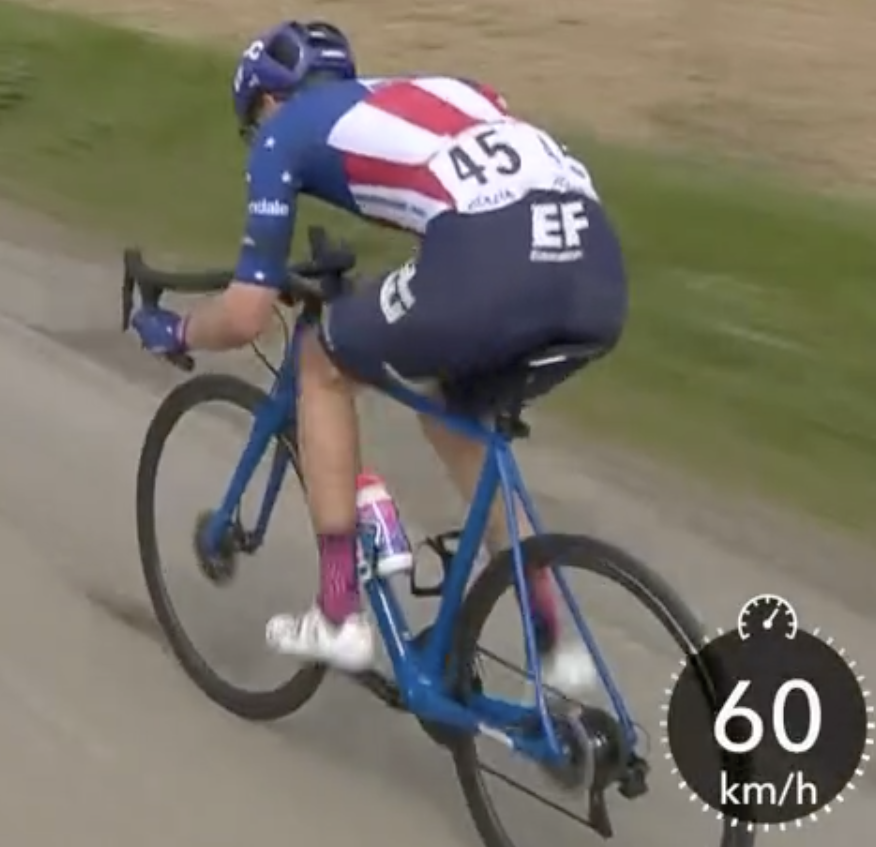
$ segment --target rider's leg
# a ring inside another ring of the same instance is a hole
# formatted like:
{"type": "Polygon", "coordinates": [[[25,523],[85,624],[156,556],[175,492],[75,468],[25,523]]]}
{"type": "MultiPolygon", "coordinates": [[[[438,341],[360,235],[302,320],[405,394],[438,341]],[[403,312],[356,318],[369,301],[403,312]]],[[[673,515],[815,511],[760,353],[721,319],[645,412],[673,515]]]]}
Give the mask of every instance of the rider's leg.
{"type": "MultiPolygon", "coordinates": [[[[594,662],[579,638],[561,640],[556,588],[549,569],[539,568],[528,573],[528,585],[532,600],[537,646],[541,655],[542,677],[545,684],[571,697],[582,696],[592,689],[598,679],[594,662]]],[[[485,448],[480,444],[446,428],[434,418],[420,416],[420,422],[426,436],[445,466],[459,492],[467,502],[471,502],[483,464],[485,448]]],[[[500,495],[492,507],[487,532],[487,547],[492,554],[506,548],[511,544],[503,504],[500,495]]],[[[520,539],[532,536],[534,531],[519,500],[514,504],[520,539]]]]}
{"type": "Polygon", "coordinates": [[[300,363],[298,422],[298,442],[302,472],[305,480],[311,517],[320,545],[322,568],[319,601],[327,618],[339,623],[358,609],[358,589],[355,576],[356,513],[355,506],[355,479],[359,469],[358,427],[353,386],[337,370],[325,354],[315,334],[311,332],[303,339],[300,363]]]}
{"type": "MultiPolygon", "coordinates": [[[[465,501],[471,503],[484,462],[485,450],[483,445],[447,428],[433,417],[421,415],[419,420],[425,435],[447,470],[456,488],[465,501]]],[[[538,569],[530,572],[528,582],[536,613],[537,631],[541,648],[547,653],[556,645],[559,635],[559,620],[554,584],[548,569],[538,569]]],[[[505,508],[501,496],[497,496],[491,507],[486,534],[486,546],[491,555],[509,547],[511,541],[506,521],[505,508]]],[[[519,538],[524,539],[533,535],[534,531],[519,500],[515,500],[515,512],[519,538]]]]}
{"type": "Polygon", "coordinates": [[[392,297],[397,286],[410,283],[415,268],[411,262],[376,285],[361,285],[325,307],[318,333],[310,333],[302,345],[299,366],[299,446],[312,520],[320,541],[321,589],[317,604],[304,615],[278,615],[268,624],[268,640],[278,651],[352,670],[366,666],[374,657],[374,635],[365,616],[359,613],[358,582],[356,572],[356,479],[359,471],[358,428],[354,402],[355,384],[380,385],[385,376],[384,363],[394,361],[417,346],[413,343],[421,328],[414,309],[413,321],[399,320],[398,309],[404,314],[404,303],[392,297]]]}
{"type": "Polygon", "coordinates": [[[358,670],[372,663],[374,648],[373,634],[361,612],[356,565],[356,477],[359,470],[358,424],[355,405],[355,385],[338,371],[326,354],[315,332],[309,332],[302,341],[299,375],[298,444],[302,471],[313,525],[317,536],[320,564],[320,587],[316,605],[302,616],[278,615],[268,624],[268,641],[280,651],[316,661],[324,661],[348,670],[358,670]]]}

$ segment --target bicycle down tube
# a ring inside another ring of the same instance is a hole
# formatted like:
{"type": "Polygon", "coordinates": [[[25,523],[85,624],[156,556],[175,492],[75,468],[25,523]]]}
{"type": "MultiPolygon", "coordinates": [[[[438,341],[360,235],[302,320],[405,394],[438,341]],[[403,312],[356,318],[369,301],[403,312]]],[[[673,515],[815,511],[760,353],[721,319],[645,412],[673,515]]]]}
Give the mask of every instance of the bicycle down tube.
{"type": "MultiPolygon", "coordinates": [[[[301,337],[300,316],[268,396],[254,417],[247,441],[220,506],[212,516],[206,531],[206,543],[213,549],[218,545],[272,438],[286,431],[296,420],[297,370],[301,337]]],[[[263,541],[288,467],[288,453],[279,448],[275,453],[252,540],[257,548],[263,541]]]]}

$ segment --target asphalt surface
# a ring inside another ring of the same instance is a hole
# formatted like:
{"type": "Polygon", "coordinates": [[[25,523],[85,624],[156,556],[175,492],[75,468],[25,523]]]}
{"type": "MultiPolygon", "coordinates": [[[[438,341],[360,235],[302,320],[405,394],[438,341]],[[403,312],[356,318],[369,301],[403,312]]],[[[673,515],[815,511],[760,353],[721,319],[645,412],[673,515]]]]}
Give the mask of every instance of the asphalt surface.
{"type": "MultiPolygon", "coordinates": [[[[296,717],[272,726],[251,726],[214,707],[187,681],[163,647],[142,588],[134,533],[133,488],[139,448],[151,413],[178,375],[148,358],[118,332],[115,267],[62,243],[52,235],[6,216],[0,255],[0,539],[3,565],[0,592],[0,843],[7,847],[74,847],[97,844],[185,847],[270,843],[476,845],[449,762],[408,719],[391,714],[343,680],[331,680],[296,717]]],[[[525,446],[523,462],[554,526],[595,530],[645,556],[678,586],[711,627],[732,627],[742,602],[763,591],[791,598],[804,626],[820,626],[848,650],[865,676],[876,672],[870,555],[788,523],[717,514],[713,502],[683,503],[670,483],[563,448],[525,446]]],[[[314,563],[300,496],[291,486],[277,514],[268,550],[238,583],[221,593],[200,584],[186,549],[195,512],[212,504],[241,446],[241,428],[223,416],[204,416],[181,431],[161,484],[161,523],[184,617],[216,663],[254,683],[287,667],[265,656],[259,641],[264,622],[272,612],[306,602],[314,582],[314,563]]],[[[660,705],[677,659],[672,647],[627,599],[593,586],[586,606],[619,669],[619,678],[642,723],[654,733],[655,792],[634,807],[614,799],[619,847],[669,847],[717,844],[717,824],[677,788],[659,741],[660,705]]],[[[367,397],[367,454],[391,479],[413,527],[435,529],[460,511],[405,414],[367,397]]],[[[827,815],[795,832],[764,836],[761,842],[872,844],[875,790],[871,772],[827,815]]],[[[600,843],[599,839],[539,813],[523,797],[499,799],[523,845],[600,843]]],[[[248,363],[233,356],[211,359],[206,366],[246,369],[248,363]]],[[[496,643],[508,645],[507,613],[497,626],[496,643]]]]}

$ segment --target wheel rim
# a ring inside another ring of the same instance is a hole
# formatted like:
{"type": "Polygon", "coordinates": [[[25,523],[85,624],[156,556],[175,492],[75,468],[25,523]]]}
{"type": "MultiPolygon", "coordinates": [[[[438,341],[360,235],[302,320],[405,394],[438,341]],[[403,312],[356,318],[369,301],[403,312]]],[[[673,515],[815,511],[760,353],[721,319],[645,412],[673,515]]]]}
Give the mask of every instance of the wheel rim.
{"type": "MultiPolygon", "coordinates": [[[[479,825],[481,831],[492,829],[498,830],[491,843],[494,847],[513,845],[517,847],[528,847],[531,840],[544,839],[547,829],[541,828],[527,839],[525,831],[521,838],[514,816],[506,811],[509,804],[506,797],[503,809],[502,798],[497,798],[497,792],[491,784],[491,780],[505,781],[507,775],[489,761],[483,761],[484,757],[477,748],[482,745],[475,743],[469,744],[469,749],[458,756],[457,765],[462,773],[467,767],[471,772],[468,778],[470,783],[469,790],[483,794],[483,809],[477,810],[478,800],[473,805],[476,819],[479,813],[483,819],[479,825]],[[509,816],[508,823],[498,818],[509,816]]],[[[728,821],[724,826],[716,825],[713,813],[699,817],[698,807],[688,803],[688,797],[678,790],[675,780],[671,779],[671,763],[663,760],[663,752],[658,743],[653,743],[650,757],[653,771],[658,771],[663,764],[660,793],[653,798],[671,802],[686,828],[695,830],[700,843],[719,844],[723,847],[746,847],[754,842],[753,836],[732,827],[728,821]]],[[[666,811],[655,807],[648,797],[630,804],[616,797],[616,791],[609,793],[612,815],[618,831],[633,832],[638,826],[642,831],[637,837],[647,837],[648,844],[663,844],[661,840],[655,840],[655,818],[659,829],[660,817],[666,817],[666,811]]],[[[686,626],[679,628],[670,636],[664,632],[662,638],[668,650],[674,650],[674,658],[670,657],[663,664],[662,673],[654,675],[654,680],[661,693],[671,684],[671,677],[684,655],[676,642],[681,642],[690,650],[702,635],[685,621],[686,626]]],[[[635,583],[636,575],[622,572],[607,574],[614,566],[604,559],[598,569],[603,572],[602,579],[607,575],[615,576],[615,591],[622,589],[637,591],[642,596],[649,596],[655,611],[661,604],[661,598],[651,591],[651,586],[635,583]]],[[[676,827],[664,824],[666,831],[663,839],[668,845],[687,841],[688,835],[679,836],[676,827]]],[[[651,736],[658,736],[661,716],[660,703],[655,702],[649,728],[651,736]]],[[[490,674],[484,669],[482,661],[481,668],[487,693],[496,693],[495,688],[491,689],[490,674]]],[[[626,701],[637,719],[636,698],[628,696],[626,701]]],[[[483,614],[478,621],[473,615],[470,624],[481,631],[483,626],[483,614]]],[[[584,615],[592,614],[594,603],[584,603],[583,608],[584,615]]],[[[513,612],[508,613],[509,618],[516,616],[516,626],[519,631],[519,616],[515,606],[513,612]]],[[[562,843],[562,838],[551,834],[552,843],[562,843]]],[[[653,617],[653,626],[660,632],[658,619],[653,617]]],[[[603,642],[597,625],[596,639],[603,642]]],[[[637,614],[641,615],[644,610],[636,604],[637,614]]],[[[594,565],[597,559],[591,558],[589,564],[594,565]]],[[[609,658],[609,665],[618,665],[609,658]]],[[[530,816],[528,805],[526,813],[523,817],[530,816]]],[[[500,581],[507,583],[507,575],[500,581]]],[[[581,592],[576,590],[576,596],[581,597],[581,592]]],[[[483,594],[496,594],[495,590],[483,594]]],[[[483,630],[479,640],[483,643],[483,630]]],[[[579,805],[572,813],[581,810],[579,805]]],[[[637,843],[634,836],[630,843],[637,843]]],[[[621,689],[626,688],[621,680],[621,689]]],[[[571,811],[564,807],[563,812],[571,811]]]]}
{"type": "MultiPolygon", "coordinates": [[[[160,421],[160,412],[149,435],[162,440],[160,456],[148,458],[148,435],[140,476],[148,476],[148,464],[155,475],[155,488],[138,479],[138,525],[144,569],[156,613],[179,661],[193,681],[213,699],[233,712],[255,719],[272,719],[286,713],[296,690],[303,695],[306,685],[315,689],[323,673],[319,668],[307,667],[270,654],[264,643],[265,624],[272,614],[306,599],[301,590],[254,585],[265,560],[239,556],[234,578],[208,582],[192,546],[198,520],[203,521],[203,506],[218,503],[243,447],[250,420],[247,410],[221,396],[209,405],[176,413],[173,420],[160,421]],[[169,482],[175,490],[169,504],[174,541],[169,541],[164,518],[163,487],[169,482]],[[203,604],[203,589],[213,594],[208,600],[209,611],[197,610],[193,619],[191,606],[203,604]],[[180,443],[187,454],[185,461],[177,465],[173,452],[180,443]],[[193,626],[207,620],[207,638],[193,626]],[[198,437],[185,434],[186,424],[194,423],[198,437]],[[182,563],[183,590],[174,582],[182,563]],[[229,410],[233,408],[241,423],[229,422],[229,410]],[[225,408],[216,415],[216,402],[225,408]],[[204,484],[199,493],[193,481],[204,484]],[[263,662],[267,672],[254,665],[263,662]],[[215,467],[224,461],[224,470],[215,467]],[[168,468],[178,471],[168,476],[168,468]]],[[[282,574],[295,573],[294,544],[284,549],[286,534],[273,531],[270,535],[280,535],[267,553],[273,557],[270,567],[282,574]]],[[[289,497],[281,495],[274,516],[289,512],[289,497]]],[[[290,466],[284,491],[295,486],[294,471],[290,466]]],[[[259,501],[265,480],[257,478],[259,501]]],[[[266,467],[271,453],[262,462],[266,467]]]]}

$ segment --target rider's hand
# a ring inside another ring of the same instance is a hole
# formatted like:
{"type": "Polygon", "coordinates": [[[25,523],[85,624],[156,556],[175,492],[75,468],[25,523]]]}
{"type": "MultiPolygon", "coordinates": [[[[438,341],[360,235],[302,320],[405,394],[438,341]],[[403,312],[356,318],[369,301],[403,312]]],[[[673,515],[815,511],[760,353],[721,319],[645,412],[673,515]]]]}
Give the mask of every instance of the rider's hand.
{"type": "Polygon", "coordinates": [[[185,341],[185,321],[180,315],[172,311],[160,308],[142,307],[133,314],[131,323],[138,334],[145,349],[155,354],[185,353],[187,349],[185,341]]]}

